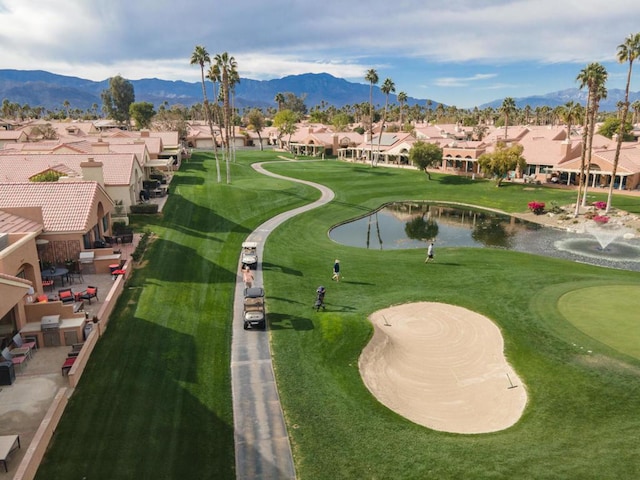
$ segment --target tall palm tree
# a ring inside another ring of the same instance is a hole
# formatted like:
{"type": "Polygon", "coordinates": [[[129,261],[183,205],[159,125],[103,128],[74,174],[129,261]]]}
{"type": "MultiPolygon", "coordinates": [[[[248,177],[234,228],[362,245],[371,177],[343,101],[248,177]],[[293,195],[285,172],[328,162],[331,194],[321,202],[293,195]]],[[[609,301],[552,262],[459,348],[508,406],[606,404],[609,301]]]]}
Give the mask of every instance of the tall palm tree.
{"type": "Polygon", "coordinates": [[[580,204],[586,205],[586,199],[588,188],[588,183],[591,160],[591,150],[595,127],[595,123],[600,100],[607,97],[607,92],[605,85],[608,75],[605,67],[598,63],[591,63],[580,72],[576,79],[579,83],[579,88],[588,87],[587,104],[583,137],[583,150],[581,158],[581,174],[574,216],[578,216],[580,204]],[[580,201],[581,189],[584,185],[582,196],[582,202],[580,201]]]}
{"type": "Polygon", "coordinates": [[[282,108],[283,103],[284,105],[285,99],[284,94],[280,92],[276,94],[274,100],[277,104],[278,106],[278,110],[279,112],[282,108]]]}
{"type": "Polygon", "coordinates": [[[408,99],[407,95],[404,91],[400,91],[397,96],[397,99],[400,104],[400,118],[399,120],[401,128],[403,127],[403,118],[404,106],[408,99]]]}
{"type": "Polygon", "coordinates": [[[390,93],[395,92],[395,84],[390,78],[386,78],[382,85],[381,90],[385,95],[385,105],[381,127],[378,138],[378,143],[376,155],[376,164],[377,162],[377,158],[379,155],[380,149],[381,139],[384,129],[386,118],[388,105],[388,101],[390,93]]]}
{"type": "Polygon", "coordinates": [[[620,63],[628,62],[628,68],[625,93],[625,97],[622,110],[614,160],[608,194],[606,212],[609,212],[611,205],[613,191],[620,153],[629,106],[629,93],[632,70],[634,60],[640,56],[640,33],[635,33],[628,36],[622,44],[618,46],[617,58],[620,63]]]}
{"type": "Polygon", "coordinates": [[[505,137],[504,139],[506,143],[508,139],[507,133],[508,129],[509,118],[513,116],[516,111],[516,105],[515,100],[511,97],[505,97],[499,111],[504,117],[505,126],[505,137]]]}
{"type": "Polygon", "coordinates": [[[226,51],[215,56],[215,63],[219,68],[221,76],[221,92],[223,100],[223,110],[226,150],[225,158],[227,169],[227,183],[230,183],[230,169],[229,165],[230,155],[230,148],[231,110],[230,93],[233,85],[239,78],[237,72],[237,63],[234,57],[229,55],[226,51]]]}
{"type": "MultiPolygon", "coordinates": [[[[215,64],[211,64],[206,74],[206,78],[212,82],[212,87],[214,103],[210,105],[211,113],[212,124],[216,124],[219,126],[221,123],[219,117],[219,110],[218,97],[217,86],[221,81],[221,77],[219,67],[215,64]]],[[[214,137],[213,142],[214,154],[217,161],[218,156],[217,141],[214,137]]]]}
{"type": "Polygon", "coordinates": [[[366,73],[365,80],[369,82],[370,86],[369,107],[370,134],[369,132],[371,162],[373,163],[373,154],[372,150],[373,144],[373,106],[373,85],[378,83],[379,79],[376,69],[369,69],[366,73]]]}
{"type": "MultiPolygon", "coordinates": [[[[204,46],[198,45],[195,48],[190,60],[190,65],[199,65],[201,70],[201,79],[203,96],[203,100],[206,118],[209,126],[210,132],[214,146],[216,141],[213,129],[213,124],[209,104],[206,93],[204,66],[211,63],[211,59],[209,54],[204,46]]],[[[217,178],[217,182],[220,183],[221,179],[220,168],[217,154],[215,154],[217,178]]]]}

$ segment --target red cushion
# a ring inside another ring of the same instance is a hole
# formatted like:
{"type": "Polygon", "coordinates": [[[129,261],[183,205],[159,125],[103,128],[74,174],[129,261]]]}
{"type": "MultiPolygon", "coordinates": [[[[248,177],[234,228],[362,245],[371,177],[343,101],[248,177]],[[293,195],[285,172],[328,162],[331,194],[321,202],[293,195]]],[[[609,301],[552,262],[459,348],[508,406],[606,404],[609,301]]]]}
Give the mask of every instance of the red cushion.
{"type": "Polygon", "coordinates": [[[86,292],[90,295],[95,295],[97,292],[97,288],[87,288],[86,292]]]}
{"type": "Polygon", "coordinates": [[[72,296],[72,292],[70,291],[64,291],[59,293],[59,296],[61,299],[66,298],[71,298],[72,296]]]}
{"type": "Polygon", "coordinates": [[[47,295],[41,295],[36,298],[36,299],[38,303],[43,303],[48,302],[48,298],[47,295]]]}
{"type": "Polygon", "coordinates": [[[72,366],[75,361],[77,357],[70,357],[66,359],[63,365],[63,367],[72,366]]]}

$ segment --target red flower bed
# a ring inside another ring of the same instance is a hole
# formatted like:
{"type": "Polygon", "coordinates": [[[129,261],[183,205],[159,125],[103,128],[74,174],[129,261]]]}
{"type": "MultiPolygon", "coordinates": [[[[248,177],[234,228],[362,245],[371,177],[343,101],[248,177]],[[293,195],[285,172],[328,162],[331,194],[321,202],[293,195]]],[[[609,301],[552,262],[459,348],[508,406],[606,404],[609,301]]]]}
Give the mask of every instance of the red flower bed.
{"type": "Polygon", "coordinates": [[[528,207],[534,214],[539,215],[543,213],[545,208],[545,203],[543,202],[539,202],[533,201],[528,203],[528,207]]]}

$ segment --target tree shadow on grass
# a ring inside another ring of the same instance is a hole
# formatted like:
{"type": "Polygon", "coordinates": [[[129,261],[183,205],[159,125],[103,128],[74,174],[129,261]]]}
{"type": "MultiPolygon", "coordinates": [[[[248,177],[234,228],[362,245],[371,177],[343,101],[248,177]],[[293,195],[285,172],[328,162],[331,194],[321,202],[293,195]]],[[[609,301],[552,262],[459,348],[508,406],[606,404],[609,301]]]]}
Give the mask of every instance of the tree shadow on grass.
{"type": "Polygon", "coordinates": [[[149,253],[150,263],[139,273],[146,279],[156,279],[165,282],[186,282],[192,284],[206,284],[229,283],[235,282],[237,276],[236,272],[223,267],[205,258],[194,249],[171,241],[160,238],[152,243],[149,253]]]}
{"type": "Polygon", "coordinates": [[[292,329],[298,331],[306,331],[314,329],[313,322],[308,318],[276,313],[269,313],[268,318],[270,330],[283,330],[292,329]]]}
{"type": "Polygon", "coordinates": [[[469,177],[463,176],[451,175],[447,175],[442,177],[437,180],[439,184],[446,185],[468,185],[476,182],[469,177]]]}
{"type": "MultiPolygon", "coordinates": [[[[69,403],[38,473],[38,478],[179,478],[201,478],[203,470],[218,478],[234,478],[234,435],[231,420],[218,417],[216,403],[207,403],[203,388],[201,367],[205,366],[214,346],[213,342],[184,333],[170,325],[166,326],[136,316],[141,289],[122,296],[129,301],[111,322],[108,331],[100,340],[93,351],[80,383],[69,403]]],[[[213,374],[203,382],[214,383],[213,374]]],[[[231,388],[217,384],[215,388],[231,388]]]]}
{"type": "Polygon", "coordinates": [[[290,275],[299,276],[303,275],[301,271],[287,267],[285,267],[272,263],[266,262],[262,262],[262,270],[267,270],[277,272],[281,272],[290,275]]]}

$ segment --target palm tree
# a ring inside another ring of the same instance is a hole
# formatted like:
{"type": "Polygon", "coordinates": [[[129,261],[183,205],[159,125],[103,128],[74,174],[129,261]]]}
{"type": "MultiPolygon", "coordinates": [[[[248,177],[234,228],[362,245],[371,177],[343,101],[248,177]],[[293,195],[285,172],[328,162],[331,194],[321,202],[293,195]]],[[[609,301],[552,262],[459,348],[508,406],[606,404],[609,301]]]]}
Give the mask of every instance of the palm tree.
{"type": "Polygon", "coordinates": [[[276,102],[278,106],[278,111],[280,111],[285,101],[285,97],[284,97],[283,93],[280,92],[276,94],[274,100],[276,102]]]}
{"type": "MultiPolygon", "coordinates": [[[[214,102],[210,107],[211,116],[212,124],[216,124],[220,127],[219,108],[218,99],[217,84],[221,82],[221,77],[219,68],[217,64],[211,64],[206,74],[206,78],[212,82],[212,87],[214,102]]],[[[218,158],[217,141],[214,136],[213,141],[214,154],[216,159],[218,158]]]]}
{"type": "Polygon", "coordinates": [[[625,99],[623,104],[614,160],[608,194],[606,213],[610,210],[614,185],[616,176],[620,153],[629,106],[629,91],[632,72],[633,61],[640,56],[640,33],[636,33],[628,36],[622,44],[618,46],[617,60],[621,63],[628,62],[629,66],[627,76],[625,94],[625,99]]]}
{"type": "Polygon", "coordinates": [[[638,123],[638,119],[640,115],[640,100],[636,100],[631,104],[631,108],[632,108],[634,113],[633,122],[632,122],[634,125],[638,123]]]}
{"type": "MultiPolygon", "coordinates": [[[[381,90],[385,95],[385,105],[381,127],[378,138],[378,143],[376,155],[376,164],[377,162],[377,158],[379,155],[380,149],[381,139],[384,129],[386,119],[388,104],[389,93],[395,92],[395,84],[390,78],[386,78],[382,85],[381,90]]],[[[373,160],[372,163],[373,166],[373,160]]]]}
{"type": "MultiPolygon", "coordinates": [[[[206,118],[209,126],[210,132],[214,146],[216,141],[213,129],[213,124],[209,104],[206,93],[204,69],[204,65],[212,62],[209,54],[204,46],[197,45],[195,48],[190,60],[190,65],[199,65],[201,69],[201,79],[203,96],[203,100],[206,118]]],[[[217,153],[215,153],[217,179],[217,183],[221,182],[220,168],[217,153]]]]}
{"type": "Polygon", "coordinates": [[[595,122],[600,99],[606,98],[607,92],[605,86],[608,74],[604,66],[598,63],[591,63],[580,72],[576,79],[580,83],[578,88],[588,87],[588,92],[583,135],[583,146],[581,160],[581,170],[579,187],[574,216],[577,217],[579,213],[581,190],[584,185],[582,205],[586,205],[586,199],[588,187],[588,182],[591,159],[591,149],[595,126],[595,122]]]}
{"type": "Polygon", "coordinates": [[[366,73],[365,80],[369,82],[370,86],[369,106],[370,136],[370,149],[371,161],[373,165],[372,145],[373,129],[373,97],[372,99],[373,91],[373,85],[378,83],[379,79],[378,75],[375,69],[369,69],[366,73]]]}
{"type": "Polygon", "coordinates": [[[559,107],[558,114],[561,119],[565,122],[567,130],[567,141],[570,142],[571,138],[571,128],[579,117],[582,111],[582,107],[578,103],[574,101],[570,101],[565,104],[559,107]]]}
{"type": "Polygon", "coordinates": [[[403,123],[403,116],[404,106],[408,98],[406,92],[402,91],[398,93],[397,98],[397,99],[400,104],[400,117],[399,121],[402,129],[403,123]]]}
{"type": "Polygon", "coordinates": [[[223,111],[225,131],[226,164],[227,168],[227,183],[230,183],[230,169],[229,165],[230,155],[230,138],[231,124],[230,93],[233,86],[239,79],[237,71],[237,63],[234,57],[229,55],[226,51],[215,56],[215,63],[218,67],[221,75],[221,92],[223,100],[223,111]]]}
{"type": "Polygon", "coordinates": [[[509,119],[516,111],[516,105],[515,100],[511,97],[506,97],[503,101],[499,111],[504,117],[505,125],[505,135],[504,140],[506,143],[508,139],[507,132],[509,119]]]}

